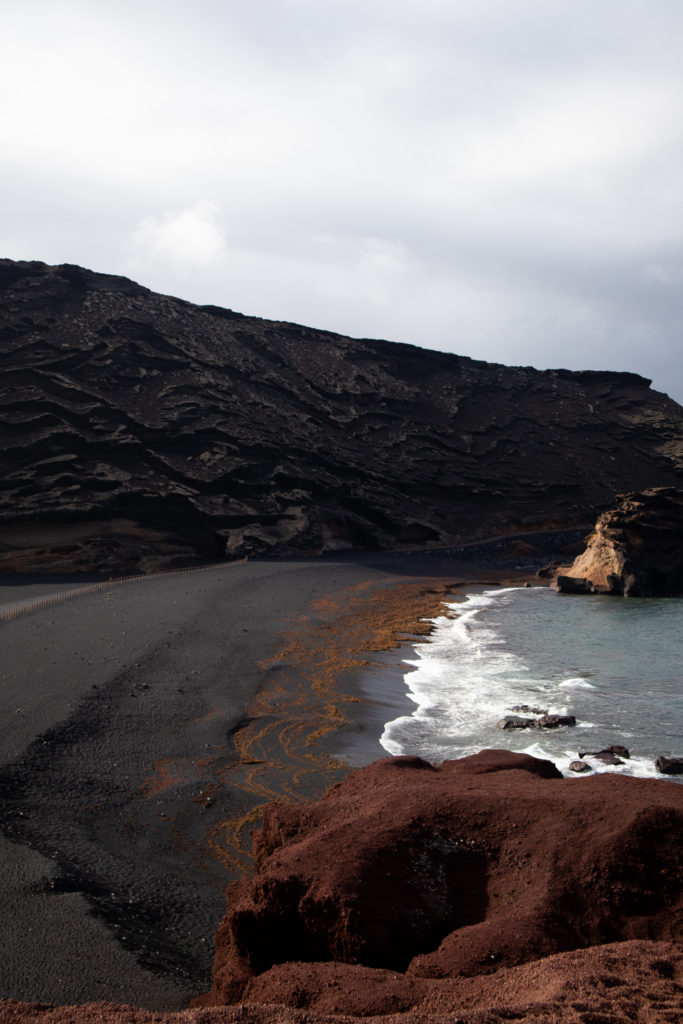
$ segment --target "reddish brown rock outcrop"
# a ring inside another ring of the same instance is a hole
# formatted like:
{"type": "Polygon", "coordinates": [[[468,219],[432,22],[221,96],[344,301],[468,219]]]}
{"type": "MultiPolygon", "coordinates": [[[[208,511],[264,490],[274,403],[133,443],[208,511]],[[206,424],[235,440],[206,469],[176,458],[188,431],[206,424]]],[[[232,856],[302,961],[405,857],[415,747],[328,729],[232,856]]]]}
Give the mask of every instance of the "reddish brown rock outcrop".
{"type": "Polygon", "coordinates": [[[304,1020],[331,1019],[332,1014],[344,1014],[344,1020],[372,1017],[409,1024],[435,1024],[439,1023],[484,1024],[513,1020],[555,1024],[649,1022],[678,1024],[683,1006],[679,982],[683,979],[683,954],[679,946],[667,942],[630,941],[559,954],[513,968],[503,968],[486,975],[445,979],[417,979],[351,965],[325,964],[287,964],[275,968],[250,985],[247,995],[249,1010],[265,1003],[305,1008],[316,1016],[304,1020]]]}
{"type": "Polygon", "coordinates": [[[0,999],[0,1024],[277,1024],[353,1024],[367,1018],[386,1024],[498,1024],[511,1020],[542,1024],[677,1024],[683,1017],[683,786],[605,775],[584,781],[562,779],[551,763],[503,751],[486,751],[436,768],[416,758],[385,759],[351,775],[315,804],[270,806],[263,831],[256,836],[257,860],[255,878],[231,886],[227,913],[219,934],[213,999],[216,1004],[168,1014],[104,1003],[65,1008],[0,999]]]}
{"type": "Polygon", "coordinates": [[[314,805],[269,805],[262,831],[255,836],[256,866],[254,878],[233,884],[228,891],[228,910],[218,934],[213,1001],[281,1002],[331,1012],[335,992],[343,1012],[361,1014],[360,992],[372,1014],[406,1010],[432,995],[437,979],[464,979],[538,960],[560,952],[637,939],[679,941],[683,934],[683,788],[677,785],[605,775],[580,781],[562,779],[552,763],[503,751],[487,751],[435,767],[417,758],[386,759],[354,773],[314,805]]]}
{"type": "Polygon", "coordinates": [[[657,596],[683,593],[683,490],[672,487],[650,489],[620,496],[620,505],[615,509],[601,514],[592,533],[588,536],[586,549],[569,568],[560,568],[554,584],[556,589],[569,593],[608,593],[627,596],[657,596]]]}
{"type": "Polygon", "coordinates": [[[258,980],[249,1001],[235,1005],[161,1013],[107,1004],[60,1007],[0,1000],[0,1024],[243,1024],[356,1024],[371,1017],[378,1024],[498,1024],[511,1021],[525,1024],[679,1024],[682,1010],[683,952],[674,943],[637,940],[559,954],[513,968],[502,968],[486,976],[413,982],[399,975],[343,964],[290,964],[275,968],[262,979],[266,1002],[258,1002],[258,980]]]}

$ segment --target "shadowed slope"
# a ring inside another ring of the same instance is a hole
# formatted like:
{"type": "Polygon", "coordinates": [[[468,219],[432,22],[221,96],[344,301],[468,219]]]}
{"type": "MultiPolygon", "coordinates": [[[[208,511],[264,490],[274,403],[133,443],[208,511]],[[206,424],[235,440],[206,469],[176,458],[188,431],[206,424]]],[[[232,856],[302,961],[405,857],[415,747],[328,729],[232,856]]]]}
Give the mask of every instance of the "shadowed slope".
{"type": "MultiPolygon", "coordinates": [[[[229,552],[297,552],[348,547],[375,549],[450,545],[482,535],[555,523],[588,523],[617,490],[682,482],[683,409],[635,374],[513,368],[381,341],[355,340],[286,323],[270,322],[153,293],[129,281],[77,268],[2,260],[0,264],[0,342],[3,364],[0,416],[3,438],[0,523],[104,521],[105,525],[97,536],[61,539],[57,525],[46,548],[63,547],[63,562],[80,558],[82,565],[139,564],[142,550],[162,550],[167,560],[191,549],[211,558],[227,544],[229,552]],[[134,535],[136,522],[165,532],[165,538],[134,535]]],[[[45,542],[25,534],[2,534],[10,565],[18,549],[35,551],[24,567],[39,564],[45,542]]]]}

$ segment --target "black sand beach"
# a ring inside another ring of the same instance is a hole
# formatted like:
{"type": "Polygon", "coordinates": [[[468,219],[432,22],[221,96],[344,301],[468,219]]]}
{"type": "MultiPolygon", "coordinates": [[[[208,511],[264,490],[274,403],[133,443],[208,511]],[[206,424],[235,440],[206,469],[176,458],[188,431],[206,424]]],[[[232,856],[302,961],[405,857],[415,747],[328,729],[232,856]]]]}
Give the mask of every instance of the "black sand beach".
{"type": "MultiPolygon", "coordinates": [[[[0,995],[65,1003],[105,999],[153,1008],[181,1007],[209,986],[214,933],[225,908],[224,885],[249,867],[250,830],[257,825],[261,807],[271,799],[301,799],[317,795],[349,770],[339,759],[347,747],[354,766],[384,756],[378,741],[383,710],[365,704],[355,680],[368,673],[368,661],[396,663],[396,655],[369,654],[394,647],[402,631],[415,632],[421,616],[434,614],[450,585],[482,574],[436,557],[377,556],[326,560],[251,562],[124,583],[1,622],[0,818],[5,882],[2,893],[0,995]]],[[[0,601],[14,602],[24,593],[16,581],[0,589],[0,601]]],[[[385,677],[390,689],[396,676],[390,669],[385,677]]]]}

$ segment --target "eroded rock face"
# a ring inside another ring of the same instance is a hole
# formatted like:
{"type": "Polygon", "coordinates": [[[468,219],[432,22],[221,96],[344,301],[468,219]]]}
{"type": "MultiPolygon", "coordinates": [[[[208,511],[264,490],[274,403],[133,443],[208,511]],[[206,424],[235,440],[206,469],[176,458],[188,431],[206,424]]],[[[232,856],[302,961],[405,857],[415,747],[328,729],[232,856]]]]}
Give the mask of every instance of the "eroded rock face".
{"type": "Polygon", "coordinates": [[[640,597],[683,594],[683,489],[666,487],[621,495],[618,507],[599,516],[594,531],[587,539],[586,549],[569,568],[560,568],[554,584],[558,591],[572,593],[606,593],[640,597]]]}
{"type": "Polygon", "coordinates": [[[65,540],[63,526],[119,519],[162,532],[161,552],[172,559],[187,546],[205,558],[224,553],[307,552],[348,548],[382,549],[448,546],[499,532],[590,522],[618,490],[683,482],[683,409],[635,374],[511,368],[382,341],[357,340],[158,295],[127,280],[77,268],[1,260],[0,348],[3,360],[0,412],[3,427],[0,504],[0,553],[9,568],[49,567],[51,548],[60,547],[60,572],[73,560],[82,569],[123,560],[132,570],[139,536],[91,533],[87,542],[65,540]],[[18,547],[1,525],[53,525],[51,546],[29,537],[18,547]]]}
{"type": "Polygon", "coordinates": [[[683,1016],[683,843],[683,786],[607,775],[564,781],[551,763],[504,751],[488,751],[436,768],[417,758],[387,759],[356,772],[314,804],[270,806],[263,831],[256,838],[256,876],[230,888],[228,912],[219,932],[214,992],[204,1006],[173,1013],[104,1004],[62,1007],[0,999],[0,1021],[18,1024],[152,1024],[161,1020],[189,1024],[342,1024],[371,1019],[392,1024],[498,1024],[512,1020],[549,1024],[626,1024],[675,1024],[683,1016]]]}
{"type": "Polygon", "coordinates": [[[356,772],[313,805],[269,805],[262,831],[255,836],[255,878],[231,884],[227,912],[218,933],[212,1001],[227,1004],[244,999],[307,1006],[336,973],[351,983],[354,971],[370,970],[371,992],[394,993],[399,1009],[425,992],[426,980],[469,977],[536,960],[563,951],[641,938],[681,941],[683,925],[683,787],[608,775],[578,781],[564,780],[550,762],[504,751],[486,751],[436,768],[417,758],[386,759],[356,772]]]}
{"type": "Polygon", "coordinates": [[[662,941],[632,940],[558,954],[513,968],[500,968],[487,975],[444,979],[413,978],[393,972],[335,963],[288,963],[271,969],[251,984],[245,1002],[235,1005],[160,1013],[107,1004],[60,1007],[0,1000],[0,1021],[15,1024],[162,1024],[239,1024],[351,1024],[372,1018],[378,1024],[508,1024],[509,1020],[542,1024],[679,1024],[683,1007],[683,953],[679,945],[662,941]]]}

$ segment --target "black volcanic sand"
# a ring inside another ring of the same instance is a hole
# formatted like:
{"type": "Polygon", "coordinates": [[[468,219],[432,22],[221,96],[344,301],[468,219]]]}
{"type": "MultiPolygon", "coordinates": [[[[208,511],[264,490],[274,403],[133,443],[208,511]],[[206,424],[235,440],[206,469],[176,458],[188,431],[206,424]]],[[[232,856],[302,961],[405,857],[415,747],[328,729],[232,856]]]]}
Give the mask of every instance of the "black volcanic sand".
{"type": "MultiPolygon", "coordinates": [[[[349,769],[328,756],[335,730],[344,723],[344,700],[350,701],[355,764],[383,755],[370,707],[366,723],[357,697],[335,694],[337,682],[364,670],[363,644],[378,646],[396,605],[436,584],[473,577],[473,570],[442,559],[380,556],[365,559],[253,562],[122,583],[1,623],[0,754],[0,823],[4,879],[0,907],[0,996],[67,1003],[107,999],[152,1008],[179,1008],[210,986],[214,933],[225,909],[224,885],[249,867],[250,829],[258,825],[260,809],[268,800],[314,797],[349,769]],[[370,640],[362,631],[372,612],[379,624],[370,640]],[[356,628],[355,648],[343,639],[356,628]]],[[[11,602],[24,593],[16,580],[0,589],[0,602],[11,602]]],[[[435,593],[425,603],[425,614],[433,614],[435,593]]]]}

